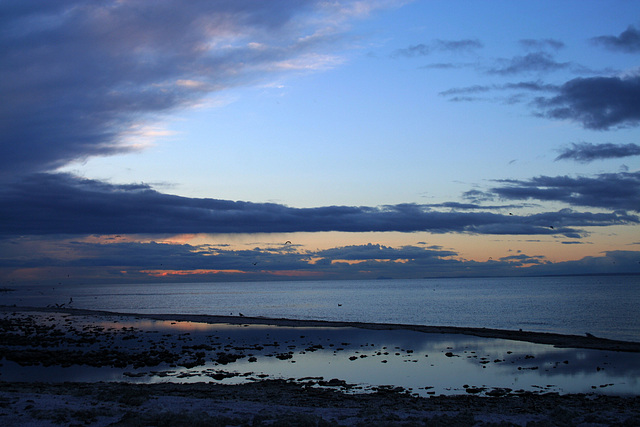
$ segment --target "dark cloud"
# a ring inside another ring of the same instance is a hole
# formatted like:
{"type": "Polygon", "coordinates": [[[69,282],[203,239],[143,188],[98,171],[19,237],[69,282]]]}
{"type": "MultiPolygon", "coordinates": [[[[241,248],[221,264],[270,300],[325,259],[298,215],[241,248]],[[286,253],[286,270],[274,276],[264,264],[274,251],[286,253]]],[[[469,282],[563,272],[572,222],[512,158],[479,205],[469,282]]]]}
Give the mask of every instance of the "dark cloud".
{"type": "Polygon", "coordinates": [[[564,42],[554,39],[547,38],[545,39],[525,39],[519,40],[519,44],[525,48],[525,49],[538,50],[549,48],[556,50],[564,48],[565,46],[564,42]]]}
{"type": "MultiPolygon", "coordinates": [[[[497,180],[505,185],[500,187],[492,188],[488,194],[484,194],[484,198],[489,198],[493,195],[509,200],[534,200],[563,202],[575,206],[593,207],[614,210],[626,210],[640,212],[640,172],[621,172],[619,173],[604,173],[593,177],[541,176],[526,180],[497,180]]],[[[638,218],[622,215],[619,220],[636,222],[638,218]]],[[[468,197],[475,198],[482,196],[482,194],[469,194],[468,197]]]]}
{"type": "Polygon", "coordinates": [[[449,202],[445,202],[443,203],[424,205],[433,208],[449,208],[453,210],[499,210],[520,208],[524,206],[520,205],[511,204],[507,205],[485,205],[477,203],[471,203],[449,202]]]}
{"type": "Polygon", "coordinates": [[[611,77],[576,78],[567,82],[558,88],[559,94],[550,98],[538,98],[534,104],[542,110],[540,115],[555,119],[571,120],[579,123],[587,129],[606,130],[615,126],[636,126],[640,118],[640,75],[628,78],[611,77]]]}
{"type": "Polygon", "coordinates": [[[485,93],[493,91],[518,90],[523,90],[537,92],[550,92],[558,90],[556,85],[546,84],[540,81],[524,81],[522,82],[508,83],[504,84],[482,85],[476,85],[465,87],[453,88],[440,92],[439,95],[444,96],[485,93]]]}
{"type": "Polygon", "coordinates": [[[636,29],[633,25],[631,25],[618,36],[601,36],[591,39],[593,43],[604,46],[609,49],[629,53],[633,53],[640,52],[640,31],[636,29]]]}
{"type": "MultiPolygon", "coordinates": [[[[537,220],[535,216],[524,217],[486,212],[439,212],[426,205],[404,204],[376,207],[333,206],[311,208],[295,208],[272,203],[256,203],[211,199],[196,199],[160,193],[145,184],[118,185],[80,178],[67,174],[35,174],[0,188],[0,235],[170,233],[223,233],[344,231],[349,232],[389,231],[412,232],[417,231],[492,234],[563,234],[570,237],[580,236],[580,230],[572,228],[573,223],[565,221],[563,228],[549,229],[544,221],[537,220]]],[[[525,183],[511,183],[509,188],[519,189],[521,198],[527,198],[529,187],[525,183]]],[[[610,216],[610,225],[632,220],[622,216],[610,216]]],[[[506,190],[495,189],[497,195],[518,198],[506,190]]],[[[582,222],[576,225],[605,225],[605,218],[594,223],[582,222]]],[[[628,194],[629,184],[625,188],[628,194]]]]}
{"type": "Polygon", "coordinates": [[[539,266],[533,266],[527,269],[527,274],[561,275],[568,274],[607,274],[636,273],[640,272],[640,258],[637,251],[608,251],[600,256],[588,256],[578,260],[554,263],[550,263],[539,266]]]}
{"type": "MultiPolygon", "coordinates": [[[[555,119],[570,120],[581,124],[584,128],[598,130],[607,130],[614,127],[636,126],[640,120],[640,75],[628,78],[614,77],[594,77],[573,79],[561,85],[548,84],[539,80],[487,85],[476,85],[448,89],[439,93],[439,95],[449,97],[449,101],[467,101],[490,100],[511,103],[529,99],[532,106],[538,110],[533,113],[537,116],[555,119]],[[481,98],[475,95],[485,95],[500,91],[521,91],[507,98],[498,96],[481,98]],[[553,96],[532,98],[527,95],[536,92],[549,92],[553,96]]],[[[505,74],[527,69],[513,64],[497,70],[505,74]]]]}
{"type": "Polygon", "coordinates": [[[476,39],[464,39],[462,40],[436,40],[433,44],[438,50],[447,51],[452,51],[456,52],[461,51],[469,51],[482,48],[483,47],[483,43],[476,39]]]}
{"type": "Polygon", "coordinates": [[[206,245],[197,246],[186,244],[129,241],[125,242],[109,242],[104,239],[100,242],[77,241],[54,238],[50,240],[20,238],[12,244],[0,241],[0,269],[39,269],[56,268],[62,271],[72,271],[79,275],[82,270],[93,270],[93,274],[101,275],[103,271],[107,272],[107,277],[119,276],[126,277],[128,272],[135,272],[144,276],[147,271],[147,278],[156,277],[155,272],[185,271],[189,275],[198,275],[198,270],[205,270],[200,274],[219,272],[224,275],[242,272],[247,274],[258,273],[266,269],[281,270],[293,270],[310,269],[309,257],[302,253],[275,251],[268,248],[254,248],[250,250],[213,248],[206,245]],[[31,256],[25,257],[23,252],[30,251],[31,256]],[[55,245],[55,250],[51,252],[50,247],[55,245]]]}
{"type": "Polygon", "coordinates": [[[509,75],[514,74],[534,72],[538,73],[543,72],[550,72],[569,68],[572,63],[564,62],[565,63],[558,62],[549,54],[545,52],[534,52],[521,56],[516,56],[507,60],[501,60],[499,66],[491,68],[487,72],[491,74],[509,75]]]}
{"type": "Polygon", "coordinates": [[[562,209],[558,211],[543,212],[526,216],[506,215],[501,223],[486,224],[476,227],[476,231],[480,234],[511,235],[532,235],[536,234],[561,235],[566,237],[579,239],[587,235],[581,229],[582,227],[605,226],[620,224],[636,224],[640,222],[640,218],[634,215],[630,215],[623,212],[601,213],[578,212],[571,209],[562,209]]]}
{"type": "MultiPolygon", "coordinates": [[[[326,12],[334,10],[310,0],[238,1],[183,1],[143,2],[62,0],[42,2],[7,1],[0,4],[0,95],[2,99],[0,131],[0,174],[5,177],[20,173],[47,171],[74,160],[137,149],[124,138],[128,132],[163,113],[192,104],[211,92],[262,79],[271,72],[281,70],[285,61],[304,60],[306,53],[320,53],[322,44],[336,39],[337,25],[317,21],[306,26],[304,19],[309,9],[318,6],[326,12]],[[334,31],[319,31],[324,25],[334,31]]],[[[314,64],[303,64],[312,69],[314,64]]]]}
{"type": "Polygon", "coordinates": [[[421,43],[416,45],[412,45],[406,48],[396,50],[392,53],[392,57],[407,57],[409,58],[417,56],[427,56],[432,52],[432,48],[425,44],[421,43]]]}
{"type": "Polygon", "coordinates": [[[524,81],[526,82],[508,83],[503,85],[497,86],[498,89],[511,90],[516,90],[541,91],[553,91],[557,90],[557,85],[547,84],[540,81],[524,81]]]}
{"type": "Polygon", "coordinates": [[[484,101],[487,99],[482,97],[468,96],[454,96],[450,98],[449,99],[450,102],[469,102],[484,101]]]}
{"type": "Polygon", "coordinates": [[[483,202],[494,201],[496,197],[492,194],[481,190],[472,189],[474,190],[469,190],[463,193],[462,197],[467,200],[475,204],[478,204],[483,202]]]}
{"type": "Polygon", "coordinates": [[[616,158],[621,158],[640,155],[640,146],[632,143],[628,144],[614,144],[610,143],[594,144],[584,142],[582,143],[573,143],[571,147],[562,150],[555,160],[574,160],[583,163],[587,163],[596,160],[616,158]]]}
{"type": "Polygon", "coordinates": [[[544,212],[526,217],[528,222],[538,225],[545,225],[555,228],[569,226],[575,227],[598,226],[604,226],[620,224],[636,224],[640,222],[640,218],[634,215],[631,215],[621,211],[610,213],[579,212],[571,209],[566,208],[555,212],[544,212]]]}
{"type": "Polygon", "coordinates": [[[471,86],[456,88],[452,88],[445,91],[440,92],[439,95],[444,96],[448,96],[464,94],[474,94],[485,93],[490,91],[494,89],[494,87],[489,85],[475,85],[471,86]]]}
{"type": "Polygon", "coordinates": [[[456,252],[437,249],[428,249],[411,246],[407,246],[399,249],[377,244],[369,244],[363,245],[355,245],[343,247],[333,248],[316,252],[314,256],[336,260],[395,260],[433,258],[441,258],[445,257],[456,256],[456,252]]]}
{"type": "Polygon", "coordinates": [[[472,66],[472,64],[462,63],[431,63],[433,64],[429,64],[422,66],[420,66],[419,69],[439,69],[443,70],[454,69],[458,69],[472,66]]]}
{"type": "Polygon", "coordinates": [[[461,40],[435,40],[427,44],[423,43],[412,45],[406,48],[396,50],[390,55],[393,57],[405,57],[410,58],[418,56],[426,56],[435,51],[464,52],[472,51],[483,47],[483,45],[478,39],[463,39],[461,40]]]}

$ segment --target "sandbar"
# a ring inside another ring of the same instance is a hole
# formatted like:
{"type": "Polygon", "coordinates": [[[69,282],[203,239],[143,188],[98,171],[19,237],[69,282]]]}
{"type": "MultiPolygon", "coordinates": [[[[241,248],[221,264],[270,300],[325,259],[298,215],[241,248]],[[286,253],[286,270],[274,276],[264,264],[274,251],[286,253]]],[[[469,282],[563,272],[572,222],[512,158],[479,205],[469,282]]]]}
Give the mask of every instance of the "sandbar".
{"type": "Polygon", "coordinates": [[[495,338],[551,345],[558,347],[595,349],[602,350],[632,352],[640,352],[640,342],[623,341],[597,337],[586,333],[585,336],[527,331],[469,327],[439,326],[384,323],[372,323],[276,318],[240,316],[177,314],[148,314],[126,313],[68,308],[36,307],[16,307],[0,306],[0,312],[23,311],[57,312],[75,315],[94,315],[98,316],[113,315],[160,320],[168,320],[194,322],[214,324],[222,323],[302,327],[350,327],[375,330],[409,330],[426,333],[449,334],[459,334],[489,338],[495,338]]]}

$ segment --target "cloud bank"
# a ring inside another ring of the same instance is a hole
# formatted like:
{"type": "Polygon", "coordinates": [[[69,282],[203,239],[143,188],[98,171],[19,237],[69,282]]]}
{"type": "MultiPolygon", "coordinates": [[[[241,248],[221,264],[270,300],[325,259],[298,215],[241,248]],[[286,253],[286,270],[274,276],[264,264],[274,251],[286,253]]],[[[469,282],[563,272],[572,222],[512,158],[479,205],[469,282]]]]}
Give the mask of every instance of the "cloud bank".
{"type": "MultiPolygon", "coordinates": [[[[580,237],[580,230],[572,227],[599,226],[637,222],[637,217],[617,213],[578,217],[575,213],[563,212],[555,214],[555,228],[549,229],[550,219],[541,214],[523,217],[489,212],[436,211],[427,205],[405,204],[375,207],[333,206],[310,208],[295,208],[273,203],[257,203],[183,197],[159,193],[146,184],[118,185],[76,177],[68,174],[36,174],[25,178],[0,190],[0,235],[168,233],[252,233],[340,231],[349,232],[393,231],[407,232],[426,231],[435,233],[520,234],[562,234],[568,237],[580,237]]],[[[604,206],[606,201],[620,209],[640,209],[637,205],[640,179],[639,174],[620,174],[609,178],[610,186],[593,188],[593,181],[541,178],[530,181],[506,181],[510,186],[491,190],[500,197],[516,199],[562,199],[571,204],[604,206]],[[540,190],[541,185],[558,188],[540,190]]]]}
{"type": "Polygon", "coordinates": [[[562,63],[555,60],[552,55],[544,52],[534,52],[521,56],[516,56],[507,60],[500,61],[500,65],[492,68],[487,71],[491,74],[510,75],[514,74],[534,72],[550,72],[568,68],[572,65],[567,62],[562,63]]]}
{"type": "Polygon", "coordinates": [[[436,51],[463,52],[469,52],[483,47],[483,43],[476,39],[462,39],[460,40],[437,40],[427,43],[421,43],[404,48],[395,50],[390,56],[394,58],[403,57],[407,58],[427,56],[436,51]]]}
{"type": "Polygon", "coordinates": [[[610,143],[598,144],[584,143],[573,143],[571,148],[566,148],[562,150],[555,160],[572,160],[584,163],[588,163],[592,161],[597,160],[617,158],[621,158],[640,155],[640,146],[632,143],[628,144],[614,144],[610,143]]]}
{"type": "Polygon", "coordinates": [[[575,206],[592,207],[606,209],[620,210],[640,212],[640,172],[622,172],[620,173],[604,173],[593,177],[541,176],[526,180],[513,180],[505,179],[496,181],[506,185],[492,188],[490,193],[504,199],[511,200],[535,200],[561,202],[575,206]]]}
{"type": "Polygon", "coordinates": [[[540,115],[549,118],[576,121],[587,129],[602,130],[607,130],[613,127],[632,126],[637,126],[640,116],[640,75],[628,78],[612,77],[577,78],[564,83],[559,89],[559,94],[550,98],[538,98],[535,102],[536,106],[541,109],[540,115]]]}
{"type": "Polygon", "coordinates": [[[611,50],[620,51],[627,53],[633,53],[640,52],[640,31],[636,29],[633,25],[631,25],[618,36],[601,36],[593,38],[592,42],[596,44],[601,45],[611,50]]]}
{"type": "Polygon", "coordinates": [[[21,238],[13,241],[0,241],[0,273],[10,283],[37,277],[45,282],[83,283],[87,281],[109,283],[150,282],[256,280],[349,279],[405,278],[565,274],[570,273],[595,274],[623,272],[640,272],[640,260],[636,251],[611,251],[576,261],[552,262],[543,255],[529,255],[522,253],[494,258],[489,252],[487,261],[466,260],[453,251],[435,247],[423,247],[412,245],[394,248],[378,244],[352,245],[323,250],[307,251],[264,245],[245,250],[202,245],[174,244],[152,242],[119,242],[101,243],[64,239],[53,242],[21,238]],[[80,255],[69,258],[69,253],[80,255]]]}

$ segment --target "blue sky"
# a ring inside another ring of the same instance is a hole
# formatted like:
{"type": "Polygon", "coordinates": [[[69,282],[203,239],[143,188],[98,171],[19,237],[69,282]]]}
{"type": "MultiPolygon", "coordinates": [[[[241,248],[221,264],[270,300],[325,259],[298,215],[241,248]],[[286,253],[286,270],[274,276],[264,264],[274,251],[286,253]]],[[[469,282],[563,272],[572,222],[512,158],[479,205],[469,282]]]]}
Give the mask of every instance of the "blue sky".
{"type": "Polygon", "coordinates": [[[501,1],[289,1],[185,2],[106,1],[101,4],[64,0],[46,3],[10,1],[2,2],[2,115],[0,217],[0,278],[6,283],[42,281],[261,280],[292,278],[354,278],[639,272],[640,150],[640,7],[633,1],[501,1]]]}

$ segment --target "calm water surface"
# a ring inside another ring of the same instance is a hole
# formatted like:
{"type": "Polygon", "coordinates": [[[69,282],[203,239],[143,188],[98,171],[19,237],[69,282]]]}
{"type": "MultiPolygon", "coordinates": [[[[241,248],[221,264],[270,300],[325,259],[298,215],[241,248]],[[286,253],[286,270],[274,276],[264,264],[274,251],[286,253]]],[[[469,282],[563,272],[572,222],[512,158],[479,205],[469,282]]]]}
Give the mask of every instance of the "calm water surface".
{"type": "Polygon", "coordinates": [[[211,381],[230,384],[254,381],[258,378],[281,378],[302,381],[337,378],[358,386],[354,391],[365,391],[377,386],[399,386],[423,396],[434,394],[466,394],[467,387],[481,388],[486,392],[496,388],[542,392],[575,393],[602,393],[624,395],[640,395],[640,365],[637,354],[585,349],[563,349],[541,344],[449,334],[430,334],[406,330],[380,331],[345,328],[278,327],[263,325],[233,325],[149,320],[114,316],[93,318],[78,316],[71,325],[64,320],[67,315],[52,315],[48,313],[40,315],[39,323],[55,327],[70,338],[76,336],[67,329],[72,325],[78,331],[86,331],[85,325],[102,326],[105,331],[96,343],[84,345],[83,350],[98,350],[106,345],[137,352],[145,348],[160,348],[179,353],[184,352],[184,346],[197,346],[203,349],[205,363],[194,367],[163,363],[157,366],[137,368],[130,365],[124,368],[78,366],[19,366],[16,362],[4,361],[0,366],[0,378],[5,381],[54,381],[207,382],[211,381]],[[213,362],[220,351],[244,354],[242,358],[224,365],[213,362]],[[234,374],[222,379],[215,376],[222,371],[234,374]],[[286,353],[291,356],[281,360],[274,355],[286,353]],[[137,334],[133,340],[127,337],[133,333],[137,334]]]}
{"type": "Polygon", "coordinates": [[[72,307],[120,312],[155,313],[183,313],[225,315],[242,313],[247,316],[259,316],[287,318],[499,328],[583,335],[588,332],[597,336],[640,342],[640,276],[574,276],[568,277],[439,279],[359,281],[303,281],[271,282],[108,285],[84,285],[30,286],[0,295],[0,303],[8,305],[41,306],[72,303],[72,307]]]}

